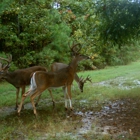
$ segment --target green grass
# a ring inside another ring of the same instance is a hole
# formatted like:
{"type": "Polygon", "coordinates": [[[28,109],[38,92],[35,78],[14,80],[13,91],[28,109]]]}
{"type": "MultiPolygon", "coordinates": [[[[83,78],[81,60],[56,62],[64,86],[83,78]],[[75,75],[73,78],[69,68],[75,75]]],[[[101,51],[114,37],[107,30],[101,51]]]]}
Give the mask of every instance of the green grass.
{"type": "Polygon", "coordinates": [[[104,101],[108,100],[112,100],[129,96],[131,97],[136,96],[140,96],[139,92],[140,88],[140,87],[136,87],[128,90],[120,89],[114,84],[118,85],[120,83],[119,79],[118,81],[113,80],[119,77],[122,77],[122,79],[126,79],[123,85],[124,86],[134,86],[134,84],[133,82],[135,79],[140,81],[140,61],[136,61],[138,62],[134,62],[128,65],[121,66],[109,67],[106,68],[101,70],[91,71],[80,72],[79,75],[86,77],[86,76],[90,75],[93,83],[92,84],[88,82],[85,85],[84,89],[84,93],[82,95],[78,90],[78,95],[75,96],[75,98],[79,100],[84,99],[92,101],[93,100],[97,100],[101,102],[104,101]],[[109,81],[107,80],[111,80],[113,81],[109,84],[113,86],[106,86],[94,85],[95,83],[105,81],[109,81]]]}
{"type": "Polygon", "coordinates": [[[138,61],[136,62],[131,63],[128,65],[117,66],[111,67],[107,67],[104,69],[99,70],[91,71],[80,72],[79,74],[85,76],[90,75],[92,77],[92,81],[94,82],[98,82],[111,79],[118,77],[124,76],[122,77],[126,78],[124,77],[128,77],[132,78],[131,77],[135,78],[140,79],[140,61],[138,61]]]}

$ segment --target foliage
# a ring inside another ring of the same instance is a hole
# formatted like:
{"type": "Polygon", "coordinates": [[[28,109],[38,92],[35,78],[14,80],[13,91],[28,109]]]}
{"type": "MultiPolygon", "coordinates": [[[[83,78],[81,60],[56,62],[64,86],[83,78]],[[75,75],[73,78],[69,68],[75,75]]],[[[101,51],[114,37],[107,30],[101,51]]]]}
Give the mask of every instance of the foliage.
{"type": "Polygon", "coordinates": [[[125,64],[129,63],[129,62],[137,59],[137,57],[135,57],[135,52],[139,51],[139,45],[134,45],[136,40],[139,40],[139,35],[140,19],[138,16],[140,12],[140,4],[138,0],[131,2],[133,1],[127,0],[107,0],[103,1],[97,1],[95,10],[98,18],[99,20],[97,28],[99,34],[98,35],[98,40],[99,38],[100,42],[98,45],[98,50],[100,57],[102,57],[107,65],[125,64]]]}
{"type": "MultiPolygon", "coordinates": [[[[44,4],[40,3],[39,7],[35,2],[30,2],[24,5],[15,2],[10,5],[10,8],[5,9],[5,10],[1,15],[1,20],[0,39],[1,45],[2,43],[1,51],[7,52],[9,53],[10,52],[13,56],[13,60],[18,67],[20,67],[20,68],[38,64],[36,60],[37,58],[38,60],[37,53],[38,53],[44,50],[44,46],[46,49],[47,54],[51,52],[50,49],[55,50],[57,50],[59,54],[60,53],[67,51],[66,44],[67,43],[62,44],[61,40],[67,40],[68,36],[69,35],[71,30],[69,28],[65,23],[61,22],[60,21],[60,15],[57,10],[47,9],[46,9],[44,4]],[[62,48],[61,48],[57,46],[62,46],[62,48]],[[45,47],[48,45],[48,48],[45,47]]],[[[40,58],[40,62],[42,58],[40,58]]],[[[46,60],[49,61],[51,60],[46,60]]]]}
{"type": "Polygon", "coordinates": [[[99,27],[100,35],[101,39],[102,39],[106,42],[110,41],[111,43],[115,45],[117,44],[120,46],[121,46],[129,42],[133,39],[137,37],[139,37],[140,18],[139,16],[140,12],[140,5],[139,1],[135,0],[133,2],[130,0],[104,0],[106,1],[98,2],[97,5],[97,13],[99,17],[100,15],[100,21],[102,24],[101,23],[99,27]]]}
{"type": "Polygon", "coordinates": [[[53,0],[49,1],[39,0],[24,0],[20,1],[14,0],[11,1],[7,0],[2,2],[0,10],[0,43],[1,45],[0,52],[11,53],[13,56],[13,61],[15,65],[19,68],[27,67],[34,65],[41,65],[48,66],[54,61],[58,61],[66,63],[69,63],[70,56],[68,52],[69,52],[69,47],[72,42],[79,43],[82,48],[80,52],[89,55],[92,59],[84,68],[81,64],[81,70],[87,68],[91,69],[93,64],[99,68],[103,68],[107,65],[126,64],[130,61],[132,61],[131,58],[136,58],[130,53],[133,49],[133,52],[139,50],[139,46],[132,45],[134,41],[139,40],[139,26],[140,20],[139,16],[140,8],[140,4],[138,1],[122,0],[107,0],[103,1],[81,0],[76,1],[72,0],[64,0],[59,2],[60,6],[58,9],[53,8],[54,2],[53,0]],[[122,52],[124,53],[122,56],[122,52]]]}

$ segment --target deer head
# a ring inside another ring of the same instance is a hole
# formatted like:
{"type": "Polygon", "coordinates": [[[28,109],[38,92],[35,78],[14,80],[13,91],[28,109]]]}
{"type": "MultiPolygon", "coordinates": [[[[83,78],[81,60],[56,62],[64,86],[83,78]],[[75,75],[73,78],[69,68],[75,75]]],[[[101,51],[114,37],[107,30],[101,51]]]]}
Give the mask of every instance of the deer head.
{"type": "Polygon", "coordinates": [[[92,83],[91,77],[89,77],[89,74],[85,79],[81,76],[79,80],[79,87],[81,91],[82,92],[83,92],[83,88],[85,83],[88,81],[92,83]]]}
{"type": "Polygon", "coordinates": [[[1,63],[0,64],[0,71],[3,72],[7,72],[10,66],[10,64],[12,60],[12,55],[10,55],[8,56],[7,54],[7,59],[5,58],[0,57],[0,60],[4,60],[8,63],[5,65],[1,63]]]}

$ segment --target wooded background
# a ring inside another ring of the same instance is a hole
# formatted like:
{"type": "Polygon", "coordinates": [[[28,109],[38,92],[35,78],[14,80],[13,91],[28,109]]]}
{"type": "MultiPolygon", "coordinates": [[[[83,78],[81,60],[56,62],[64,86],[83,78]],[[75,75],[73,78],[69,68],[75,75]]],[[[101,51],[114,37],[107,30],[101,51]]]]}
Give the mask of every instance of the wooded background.
{"type": "Polygon", "coordinates": [[[49,0],[51,1],[43,0],[1,0],[0,9],[0,56],[6,57],[5,54],[12,54],[13,58],[13,63],[11,66],[11,70],[19,68],[23,68],[35,65],[41,65],[49,67],[51,63],[56,62],[60,62],[69,63],[70,59],[69,46],[74,42],[79,43],[82,48],[81,53],[88,55],[93,59],[89,61],[83,62],[79,69],[81,70],[88,69],[92,69],[93,65],[99,68],[103,68],[107,65],[115,65],[126,64],[139,58],[139,54],[140,46],[139,48],[140,25],[140,4],[139,0],[75,0],[49,0]],[[61,6],[54,9],[54,4],[58,4],[61,6]]]}

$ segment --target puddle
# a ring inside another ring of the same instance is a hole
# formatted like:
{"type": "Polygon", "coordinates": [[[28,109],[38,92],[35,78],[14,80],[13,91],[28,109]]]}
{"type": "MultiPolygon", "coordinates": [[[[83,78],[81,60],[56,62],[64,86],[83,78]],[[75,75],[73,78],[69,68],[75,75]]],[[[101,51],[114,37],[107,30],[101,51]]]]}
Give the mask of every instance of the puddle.
{"type": "Polygon", "coordinates": [[[101,86],[112,87],[116,87],[120,89],[124,89],[128,90],[133,88],[140,87],[140,80],[131,78],[117,77],[117,78],[104,81],[98,83],[94,83],[93,86],[101,86]]]}
{"type": "Polygon", "coordinates": [[[94,118],[93,113],[94,112],[90,111],[84,113],[80,111],[81,112],[75,112],[75,114],[81,116],[82,120],[81,118],[82,123],[82,127],[78,130],[78,134],[82,135],[88,133],[89,130],[90,132],[92,125],[92,121],[93,121],[95,117],[94,118]]]}

